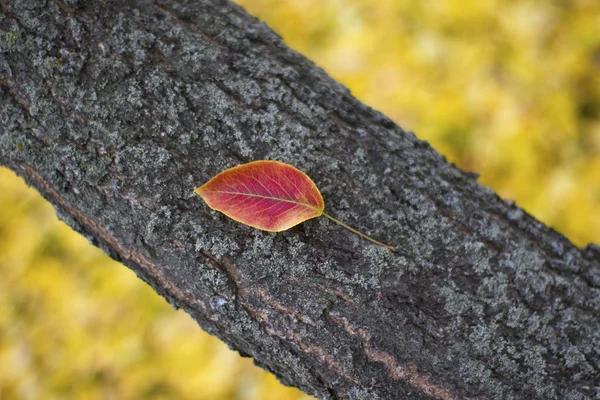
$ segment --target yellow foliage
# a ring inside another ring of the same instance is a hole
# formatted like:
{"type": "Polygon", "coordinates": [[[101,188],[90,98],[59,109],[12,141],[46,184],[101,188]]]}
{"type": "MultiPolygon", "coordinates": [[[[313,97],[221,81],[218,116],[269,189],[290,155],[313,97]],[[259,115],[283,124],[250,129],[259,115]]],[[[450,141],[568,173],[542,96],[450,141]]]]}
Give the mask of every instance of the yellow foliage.
{"type": "Polygon", "coordinates": [[[290,46],[303,53],[348,87],[356,97],[394,119],[404,128],[411,130],[463,169],[479,172],[482,183],[495,189],[502,197],[513,200],[542,221],[563,233],[580,246],[600,240],[600,174],[595,167],[600,156],[600,1],[576,0],[562,3],[525,0],[510,2],[495,0],[468,2],[458,0],[429,2],[405,0],[352,0],[296,1],[238,0],[248,11],[264,20],[282,36],[290,46]]]}
{"type": "Polygon", "coordinates": [[[0,399],[132,399],[249,400],[278,399],[301,400],[310,398],[295,389],[284,387],[265,372],[255,367],[250,359],[243,359],[215,338],[203,332],[184,311],[175,311],[132,272],[109,258],[57,219],[51,205],[9,170],[0,168],[0,308],[0,399]]]}
{"type": "MultiPolygon", "coordinates": [[[[480,180],[580,245],[600,241],[600,11],[600,1],[576,0],[558,3],[529,0],[509,2],[497,0],[420,2],[412,0],[239,0],[244,7],[274,28],[287,42],[348,86],[356,97],[396,120],[404,129],[410,129],[464,169],[481,173],[480,180]]],[[[129,270],[115,263],[57,220],[51,207],[9,171],[0,168],[0,399],[241,399],[309,399],[294,389],[286,388],[204,332],[183,312],[173,310],[129,270]]]]}

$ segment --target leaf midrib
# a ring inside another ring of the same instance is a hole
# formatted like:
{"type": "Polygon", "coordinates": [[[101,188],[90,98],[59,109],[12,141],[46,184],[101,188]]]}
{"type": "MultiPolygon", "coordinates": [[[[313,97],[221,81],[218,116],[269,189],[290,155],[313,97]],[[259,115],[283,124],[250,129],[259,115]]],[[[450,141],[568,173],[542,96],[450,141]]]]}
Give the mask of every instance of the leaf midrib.
{"type": "Polygon", "coordinates": [[[242,195],[244,196],[260,198],[272,200],[285,202],[306,207],[311,208],[321,213],[324,211],[308,203],[303,203],[292,200],[284,199],[280,198],[261,195],[251,193],[237,192],[217,190],[209,190],[208,192],[220,193],[236,195],[242,195]]]}

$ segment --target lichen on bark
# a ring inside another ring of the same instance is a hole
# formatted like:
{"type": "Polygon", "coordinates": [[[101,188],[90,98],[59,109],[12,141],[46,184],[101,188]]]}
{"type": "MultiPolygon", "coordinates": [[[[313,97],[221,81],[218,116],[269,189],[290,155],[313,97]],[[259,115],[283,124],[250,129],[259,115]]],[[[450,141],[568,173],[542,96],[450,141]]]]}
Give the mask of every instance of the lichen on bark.
{"type": "Polygon", "coordinates": [[[600,395],[600,252],[594,244],[582,250],[453,166],[428,145],[359,101],[307,59],[287,48],[275,33],[234,4],[222,0],[101,2],[93,1],[2,1],[0,21],[0,163],[14,169],[56,206],[60,217],[116,259],[122,261],[175,306],[184,308],[206,329],[283,380],[323,399],[474,398],[585,399],[600,395]],[[252,230],[210,210],[193,196],[193,189],[227,167],[257,159],[278,159],[306,171],[320,188],[333,215],[399,249],[395,255],[323,220],[309,220],[300,228],[276,234],[252,230]]]}

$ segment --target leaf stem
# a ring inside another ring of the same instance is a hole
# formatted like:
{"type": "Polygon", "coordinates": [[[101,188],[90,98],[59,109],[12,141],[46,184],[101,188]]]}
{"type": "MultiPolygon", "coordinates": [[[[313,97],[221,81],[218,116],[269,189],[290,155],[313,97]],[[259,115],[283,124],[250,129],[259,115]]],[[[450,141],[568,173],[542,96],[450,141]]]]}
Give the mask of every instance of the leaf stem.
{"type": "Polygon", "coordinates": [[[376,244],[386,248],[393,252],[397,252],[396,248],[393,247],[378,241],[364,234],[349,226],[335,218],[323,212],[323,214],[321,214],[325,216],[334,222],[345,228],[358,235],[376,244]]]}

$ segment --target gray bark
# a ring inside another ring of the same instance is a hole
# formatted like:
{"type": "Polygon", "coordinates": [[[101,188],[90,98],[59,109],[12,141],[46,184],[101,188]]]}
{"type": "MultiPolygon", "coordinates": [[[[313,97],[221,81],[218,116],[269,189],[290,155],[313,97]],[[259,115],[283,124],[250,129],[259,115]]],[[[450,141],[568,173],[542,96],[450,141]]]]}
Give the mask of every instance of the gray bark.
{"type": "Polygon", "coordinates": [[[310,61],[286,47],[275,33],[237,6],[225,0],[171,1],[0,1],[0,163],[16,171],[52,203],[63,220],[113,257],[125,264],[176,307],[182,307],[206,330],[288,383],[322,399],[581,399],[600,398],[600,248],[593,244],[582,250],[476,181],[476,177],[453,166],[427,144],[360,102],[310,61]],[[381,241],[398,247],[397,254],[372,244],[321,217],[283,233],[268,233],[247,227],[209,209],[192,190],[227,167],[258,159],[278,159],[304,170],[321,187],[327,212],[381,241]]]}

